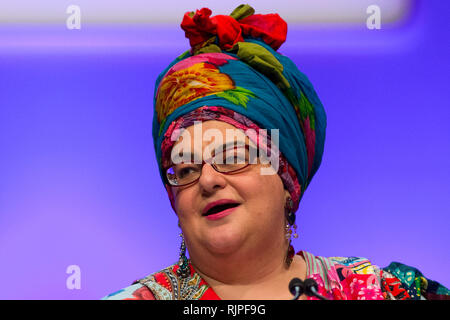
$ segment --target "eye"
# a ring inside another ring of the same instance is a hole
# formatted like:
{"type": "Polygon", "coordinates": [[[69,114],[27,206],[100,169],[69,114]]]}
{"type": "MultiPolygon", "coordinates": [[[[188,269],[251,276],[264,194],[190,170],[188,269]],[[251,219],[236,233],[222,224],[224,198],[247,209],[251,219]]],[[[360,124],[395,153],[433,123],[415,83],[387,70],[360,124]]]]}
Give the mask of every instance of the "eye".
{"type": "Polygon", "coordinates": [[[184,177],[192,172],[196,172],[197,170],[197,168],[193,166],[183,166],[185,167],[177,168],[176,173],[179,178],[183,178],[184,177]]]}

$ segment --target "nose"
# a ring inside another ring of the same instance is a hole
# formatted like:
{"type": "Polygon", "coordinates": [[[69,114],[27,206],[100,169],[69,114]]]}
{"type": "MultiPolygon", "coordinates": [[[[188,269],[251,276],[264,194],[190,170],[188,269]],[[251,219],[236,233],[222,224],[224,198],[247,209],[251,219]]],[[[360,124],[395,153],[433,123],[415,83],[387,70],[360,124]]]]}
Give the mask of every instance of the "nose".
{"type": "Polygon", "coordinates": [[[226,179],[223,174],[215,170],[209,163],[204,163],[201,174],[198,181],[199,186],[207,193],[211,193],[215,192],[215,190],[223,188],[226,186],[226,179]]]}

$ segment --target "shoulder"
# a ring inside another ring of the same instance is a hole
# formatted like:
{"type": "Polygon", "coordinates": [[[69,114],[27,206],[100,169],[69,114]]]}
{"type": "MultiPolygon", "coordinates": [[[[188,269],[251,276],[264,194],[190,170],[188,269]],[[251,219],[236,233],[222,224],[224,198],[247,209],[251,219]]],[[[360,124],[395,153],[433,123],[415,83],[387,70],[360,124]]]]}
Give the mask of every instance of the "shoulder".
{"type": "Polygon", "coordinates": [[[387,267],[381,268],[384,276],[385,285],[388,286],[391,292],[398,291],[398,288],[403,288],[408,292],[409,299],[422,300],[450,300],[450,290],[445,287],[438,282],[425,277],[417,268],[398,262],[391,262],[387,267]]]}
{"type": "Polygon", "coordinates": [[[315,256],[309,253],[304,253],[303,255],[307,261],[309,272],[313,278],[318,278],[323,284],[325,291],[333,292],[344,299],[379,299],[394,300],[417,299],[449,299],[450,295],[450,291],[438,283],[424,277],[421,272],[417,269],[398,262],[393,262],[388,266],[383,268],[372,263],[369,259],[362,257],[325,257],[315,256]]]}
{"type": "Polygon", "coordinates": [[[209,299],[215,299],[217,298],[205,281],[201,278],[199,274],[194,271],[191,264],[189,264],[191,271],[190,277],[184,279],[177,274],[178,264],[173,265],[151,274],[141,279],[134,281],[132,285],[109,295],[101,300],[186,300],[209,299]]]}
{"type": "Polygon", "coordinates": [[[117,291],[110,294],[102,298],[101,300],[154,300],[155,298],[152,292],[146,288],[146,287],[139,283],[136,283],[117,291]]]}
{"type": "Polygon", "coordinates": [[[371,263],[368,259],[361,257],[330,257],[316,256],[303,250],[301,253],[305,260],[307,265],[307,277],[314,279],[317,283],[320,294],[332,300],[383,300],[384,296],[380,285],[379,268],[371,263]]]}
{"type": "Polygon", "coordinates": [[[110,294],[100,300],[172,300],[173,287],[171,284],[170,278],[177,275],[174,270],[175,264],[135,281],[129,286],[110,294]]]}

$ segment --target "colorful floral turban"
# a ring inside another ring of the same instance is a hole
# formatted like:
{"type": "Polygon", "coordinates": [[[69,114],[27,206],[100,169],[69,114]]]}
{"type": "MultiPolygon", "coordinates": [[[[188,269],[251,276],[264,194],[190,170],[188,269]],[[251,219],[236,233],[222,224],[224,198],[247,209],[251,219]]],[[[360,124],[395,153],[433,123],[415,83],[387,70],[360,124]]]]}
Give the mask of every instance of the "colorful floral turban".
{"type": "MultiPolygon", "coordinates": [[[[324,145],[326,124],[326,113],[312,85],[307,78],[290,59],[276,51],[286,39],[287,23],[277,14],[254,14],[254,9],[247,5],[240,5],[229,16],[221,15],[211,17],[211,10],[206,8],[185,14],[181,26],[190,42],[191,48],[175,59],[157,78],[155,87],[154,102],[155,106],[152,131],[155,149],[161,177],[165,183],[164,168],[168,163],[171,149],[176,139],[172,135],[176,129],[188,127],[196,121],[214,119],[227,122],[243,130],[250,128],[257,130],[263,129],[267,130],[267,140],[270,145],[270,129],[278,129],[280,162],[278,173],[293,199],[295,212],[303,194],[321,163],[324,145]]],[[[173,208],[173,198],[169,185],[165,184],[173,208]]],[[[250,137],[256,144],[261,148],[261,142],[256,138],[250,137]]]]}

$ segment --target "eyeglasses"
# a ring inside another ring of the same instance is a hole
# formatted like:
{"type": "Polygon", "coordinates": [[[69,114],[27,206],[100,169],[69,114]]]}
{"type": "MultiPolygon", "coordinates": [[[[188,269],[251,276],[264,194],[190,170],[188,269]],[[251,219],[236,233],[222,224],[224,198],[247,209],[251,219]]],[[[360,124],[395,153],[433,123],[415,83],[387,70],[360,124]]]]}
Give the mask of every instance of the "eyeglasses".
{"type": "Polygon", "coordinates": [[[197,164],[191,162],[175,164],[166,169],[165,174],[168,183],[172,186],[178,187],[187,185],[195,182],[200,178],[203,166],[205,163],[209,163],[216,171],[225,174],[230,174],[242,170],[252,164],[256,164],[258,161],[258,150],[250,145],[245,145],[243,146],[235,146],[234,148],[223,151],[213,155],[212,157],[197,164]]]}

